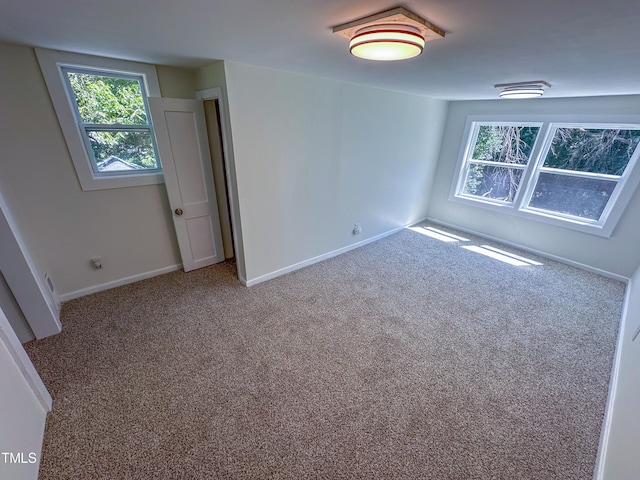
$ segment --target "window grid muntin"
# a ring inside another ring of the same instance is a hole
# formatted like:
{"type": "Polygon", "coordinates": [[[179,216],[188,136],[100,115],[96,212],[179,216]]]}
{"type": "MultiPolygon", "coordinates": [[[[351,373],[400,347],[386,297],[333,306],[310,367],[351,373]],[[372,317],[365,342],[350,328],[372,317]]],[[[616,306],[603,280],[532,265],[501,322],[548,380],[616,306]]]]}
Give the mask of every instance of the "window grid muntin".
{"type": "Polygon", "coordinates": [[[77,123],[88,158],[89,165],[95,177],[111,176],[155,174],[163,172],[160,160],[147,97],[146,75],[137,73],[114,71],[106,69],[81,67],[70,65],[59,65],[63,79],[63,83],[77,123]],[[134,124],[130,125],[120,124],[97,124],[84,122],[80,113],[75,93],[71,85],[68,73],[76,73],[133,80],[138,82],[147,120],[147,124],[134,124]],[[98,160],[95,156],[90,140],[87,134],[88,131],[102,131],[107,132],[114,131],[145,131],[150,135],[157,167],[153,168],[145,168],[138,170],[101,171],[97,169],[98,160]]]}
{"type": "Polygon", "coordinates": [[[547,173],[559,175],[580,177],[587,178],[594,178],[606,180],[617,181],[622,177],[622,175],[602,174],[591,172],[584,172],[573,170],[559,169],[547,167],[542,167],[537,171],[540,173],[547,173]]]}

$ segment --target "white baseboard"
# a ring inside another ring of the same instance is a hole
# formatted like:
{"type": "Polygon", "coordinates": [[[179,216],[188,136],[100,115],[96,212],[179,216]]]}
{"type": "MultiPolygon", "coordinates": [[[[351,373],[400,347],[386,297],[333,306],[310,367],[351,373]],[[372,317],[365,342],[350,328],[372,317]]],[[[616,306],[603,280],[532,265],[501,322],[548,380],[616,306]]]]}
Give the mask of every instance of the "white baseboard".
{"type": "Polygon", "coordinates": [[[346,252],[376,241],[396,233],[407,227],[402,226],[367,239],[321,255],[289,266],[261,276],[248,280],[241,278],[240,280],[245,286],[249,287],[257,284],[280,276],[339,255],[346,252]]]}
{"type": "MultiPolygon", "coordinates": [[[[426,218],[422,221],[425,221],[436,224],[473,235],[493,241],[522,250],[536,255],[545,258],[582,269],[590,272],[626,283],[628,282],[630,278],[603,270],[571,260],[551,254],[513,242],[507,241],[501,238],[495,237],[466,228],[439,220],[431,218],[426,218]]],[[[419,224],[419,221],[414,224],[419,224]]]]}
{"type": "Polygon", "coordinates": [[[59,295],[60,300],[63,302],[102,291],[143,280],[164,274],[179,270],[182,268],[182,264],[179,264],[171,266],[119,279],[109,282],[93,286],[67,293],[59,295]]]}

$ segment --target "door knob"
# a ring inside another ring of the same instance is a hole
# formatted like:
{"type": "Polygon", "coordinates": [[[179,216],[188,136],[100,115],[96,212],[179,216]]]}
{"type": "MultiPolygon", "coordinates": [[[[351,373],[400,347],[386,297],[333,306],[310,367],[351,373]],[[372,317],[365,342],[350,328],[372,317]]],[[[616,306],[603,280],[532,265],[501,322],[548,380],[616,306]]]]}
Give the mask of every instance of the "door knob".
{"type": "Polygon", "coordinates": [[[180,208],[176,208],[175,210],[175,214],[178,216],[182,215],[183,214],[183,210],[180,208]]]}

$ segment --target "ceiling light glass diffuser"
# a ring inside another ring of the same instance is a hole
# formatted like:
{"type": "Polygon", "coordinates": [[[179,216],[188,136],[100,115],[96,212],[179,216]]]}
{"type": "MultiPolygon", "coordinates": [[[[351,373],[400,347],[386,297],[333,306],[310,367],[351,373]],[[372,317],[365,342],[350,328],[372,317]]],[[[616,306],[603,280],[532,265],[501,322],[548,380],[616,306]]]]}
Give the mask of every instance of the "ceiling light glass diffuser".
{"type": "Polygon", "coordinates": [[[355,56],[366,59],[384,61],[408,59],[421,55],[426,41],[417,28],[403,25],[389,25],[376,25],[358,30],[350,42],[350,52],[355,56]]]}
{"type": "Polygon", "coordinates": [[[384,61],[399,60],[412,58],[421,54],[427,41],[444,37],[445,32],[428,22],[424,19],[402,7],[398,7],[332,28],[334,32],[350,40],[350,52],[356,57],[373,60],[384,61]]]}
{"type": "Polygon", "coordinates": [[[531,98],[535,98],[544,95],[544,89],[540,88],[528,88],[516,87],[512,88],[505,89],[499,93],[500,98],[522,99],[531,98]]]}
{"type": "Polygon", "coordinates": [[[523,99],[534,98],[542,96],[545,92],[544,87],[551,88],[550,84],[544,81],[536,81],[532,82],[524,82],[508,84],[498,84],[493,87],[498,88],[503,88],[499,94],[500,98],[513,99],[523,99]]]}

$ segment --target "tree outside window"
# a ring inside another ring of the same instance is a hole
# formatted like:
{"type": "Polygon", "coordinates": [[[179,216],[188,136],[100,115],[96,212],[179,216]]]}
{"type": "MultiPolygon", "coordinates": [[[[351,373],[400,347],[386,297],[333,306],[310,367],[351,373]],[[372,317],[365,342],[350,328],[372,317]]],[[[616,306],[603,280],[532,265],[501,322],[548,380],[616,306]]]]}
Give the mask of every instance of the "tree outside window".
{"type": "MultiPolygon", "coordinates": [[[[502,211],[531,216],[546,221],[566,223],[576,229],[595,227],[594,233],[611,234],[611,222],[604,228],[613,209],[618,219],[622,209],[615,207],[640,153],[640,125],[633,124],[561,123],[543,122],[533,123],[473,121],[470,126],[465,157],[461,161],[453,197],[478,202],[488,208],[500,207],[502,211]]],[[[637,184],[639,175],[635,175],[632,183],[637,184]]]]}
{"type": "Polygon", "coordinates": [[[540,127],[534,126],[502,125],[480,125],[477,130],[477,135],[473,148],[471,157],[468,162],[468,170],[464,184],[463,194],[510,203],[514,201],[519,188],[522,175],[529,162],[532,149],[540,127]]]}
{"type": "Polygon", "coordinates": [[[146,101],[146,95],[142,78],[130,75],[121,75],[68,68],[64,68],[68,89],[72,92],[75,110],[79,125],[84,134],[85,141],[93,157],[92,167],[96,173],[108,174],[113,172],[126,171],[130,173],[160,169],[154,142],[154,138],[146,101]]]}

